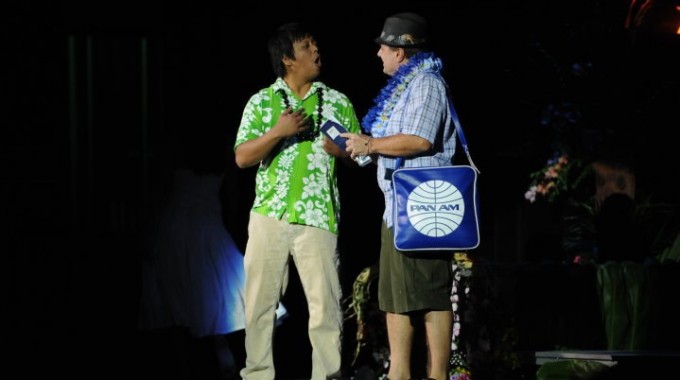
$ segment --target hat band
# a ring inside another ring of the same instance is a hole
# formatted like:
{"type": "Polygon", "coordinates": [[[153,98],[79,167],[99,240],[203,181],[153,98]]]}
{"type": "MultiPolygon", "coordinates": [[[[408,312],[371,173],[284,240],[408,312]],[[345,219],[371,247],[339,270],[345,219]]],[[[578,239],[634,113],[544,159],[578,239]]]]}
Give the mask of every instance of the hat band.
{"type": "Polygon", "coordinates": [[[398,36],[392,35],[387,35],[383,32],[380,38],[383,41],[388,45],[402,45],[406,46],[423,44],[425,41],[425,39],[416,39],[413,35],[409,34],[403,34],[398,36]]]}

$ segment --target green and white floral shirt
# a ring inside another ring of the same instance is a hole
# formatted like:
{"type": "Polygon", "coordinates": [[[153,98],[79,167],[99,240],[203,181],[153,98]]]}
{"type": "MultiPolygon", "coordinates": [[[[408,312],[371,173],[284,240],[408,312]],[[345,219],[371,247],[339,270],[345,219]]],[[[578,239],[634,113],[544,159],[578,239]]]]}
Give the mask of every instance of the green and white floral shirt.
{"type": "MultiPolygon", "coordinates": [[[[335,167],[335,157],[327,154],[323,149],[323,133],[319,133],[313,140],[301,141],[295,136],[288,138],[265,159],[260,163],[256,176],[255,198],[252,211],[277,219],[286,218],[289,223],[300,224],[321,228],[337,234],[338,228],[340,204],[335,167]]],[[[278,78],[271,87],[262,89],[250,98],[245,108],[235,141],[234,148],[243,143],[263,135],[275,125],[279,116],[286,108],[286,101],[279,91],[284,91],[293,111],[303,107],[306,114],[313,116],[315,129],[330,119],[344,126],[351,132],[360,133],[360,125],[352,104],[344,94],[328,87],[321,82],[314,82],[303,99],[299,99],[288,87],[282,78],[278,78]],[[320,97],[322,101],[321,116],[317,107],[320,97]]]]}

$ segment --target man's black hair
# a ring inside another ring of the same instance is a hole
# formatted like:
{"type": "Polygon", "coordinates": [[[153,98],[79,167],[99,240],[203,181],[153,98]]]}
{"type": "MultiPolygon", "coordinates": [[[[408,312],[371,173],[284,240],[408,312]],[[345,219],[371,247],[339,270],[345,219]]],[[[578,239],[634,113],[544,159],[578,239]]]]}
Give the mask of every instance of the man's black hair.
{"type": "Polygon", "coordinates": [[[270,38],[268,44],[268,48],[273,70],[277,77],[284,77],[286,73],[286,68],[282,61],[284,57],[295,59],[294,47],[294,43],[308,37],[313,36],[312,32],[299,22],[292,22],[281,25],[270,38]]]}

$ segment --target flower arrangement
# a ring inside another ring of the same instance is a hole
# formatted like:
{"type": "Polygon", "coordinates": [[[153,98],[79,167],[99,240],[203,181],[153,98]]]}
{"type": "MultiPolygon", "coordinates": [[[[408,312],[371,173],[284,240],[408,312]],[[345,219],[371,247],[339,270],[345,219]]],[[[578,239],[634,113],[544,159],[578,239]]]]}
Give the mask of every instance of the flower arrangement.
{"type": "Polygon", "coordinates": [[[470,370],[465,367],[459,366],[455,366],[457,367],[453,368],[451,373],[450,380],[470,380],[472,379],[472,375],[470,370]]]}
{"type": "Polygon", "coordinates": [[[454,279],[451,292],[451,300],[454,317],[454,322],[451,347],[452,351],[450,361],[450,380],[472,380],[472,373],[466,359],[466,354],[463,348],[461,336],[461,303],[466,302],[471,289],[473,262],[466,252],[455,252],[452,263],[452,267],[454,274],[454,279]]]}
{"type": "Polygon", "coordinates": [[[545,105],[539,124],[544,128],[546,141],[539,145],[543,146],[546,142],[550,147],[553,153],[542,168],[530,174],[530,185],[524,196],[530,203],[534,203],[537,199],[542,198],[549,202],[553,202],[580,186],[585,176],[589,172],[582,170],[588,167],[581,158],[585,155],[580,148],[582,144],[582,131],[581,122],[583,115],[580,104],[565,101],[559,101],[545,105]]]}
{"type": "Polygon", "coordinates": [[[545,199],[550,202],[555,201],[559,196],[568,191],[576,189],[581,183],[585,177],[584,166],[580,159],[571,159],[568,154],[557,152],[554,156],[549,159],[545,167],[530,174],[531,182],[529,188],[525,194],[525,199],[533,203],[540,197],[545,199]]]}

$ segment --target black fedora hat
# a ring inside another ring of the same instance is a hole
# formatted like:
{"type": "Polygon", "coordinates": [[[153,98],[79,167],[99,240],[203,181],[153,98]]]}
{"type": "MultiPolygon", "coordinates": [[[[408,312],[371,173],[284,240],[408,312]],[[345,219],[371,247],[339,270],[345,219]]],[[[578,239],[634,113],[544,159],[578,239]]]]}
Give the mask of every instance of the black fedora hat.
{"type": "Polygon", "coordinates": [[[405,12],[389,16],[385,21],[381,35],[374,40],[377,43],[395,47],[421,47],[425,45],[427,41],[427,22],[424,17],[414,13],[409,12],[405,12]]]}

